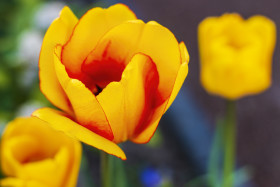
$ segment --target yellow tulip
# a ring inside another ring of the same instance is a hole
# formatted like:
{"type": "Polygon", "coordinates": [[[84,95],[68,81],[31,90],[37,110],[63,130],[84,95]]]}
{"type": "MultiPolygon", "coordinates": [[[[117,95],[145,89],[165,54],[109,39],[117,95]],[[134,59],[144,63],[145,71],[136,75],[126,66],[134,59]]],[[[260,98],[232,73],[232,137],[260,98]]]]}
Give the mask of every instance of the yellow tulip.
{"type": "Polygon", "coordinates": [[[47,122],[54,128],[61,130],[85,143],[126,160],[124,153],[116,144],[129,140],[138,143],[147,143],[154,133],[161,117],[174,100],[188,72],[188,64],[189,58],[187,50],[183,41],[179,44],[174,35],[166,28],[154,21],[146,23],[137,19],[134,13],[126,6],[122,4],[116,4],[107,9],[95,8],[89,10],[79,21],[67,6],[62,10],[60,16],[50,26],[44,38],[40,55],[39,66],[40,87],[43,94],[57,107],[64,112],[46,108],[37,111],[32,114],[47,122]]]}
{"type": "Polygon", "coordinates": [[[271,74],[272,58],[276,40],[276,28],[274,22],[263,16],[254,16],[246,20],[244,20],[239,14],[225,14],[220,17],[209,17],[202,21],[198,28],[198,36],[200,53],[201,67],[201,82],[204,87],[209,93],[219,95],[228,99],[235,100],[247,95],[256,94],[266,90],[271,84],[271,74]]]}
{"type": "Polygon", "coordinates": [[[3,134],[1,142],[0,153],[0,160],[2,172],[8,177],[0,180],[0,186],[15,187],[74,187],[76,186],[78,174],[80,166],[81,154],[81,145],[78,141],[68,137],[68,136],[63,133],[54,130],[46,124],[46,122],[34,117],[28,118],[18,118],[8,124],[3,134]]]}

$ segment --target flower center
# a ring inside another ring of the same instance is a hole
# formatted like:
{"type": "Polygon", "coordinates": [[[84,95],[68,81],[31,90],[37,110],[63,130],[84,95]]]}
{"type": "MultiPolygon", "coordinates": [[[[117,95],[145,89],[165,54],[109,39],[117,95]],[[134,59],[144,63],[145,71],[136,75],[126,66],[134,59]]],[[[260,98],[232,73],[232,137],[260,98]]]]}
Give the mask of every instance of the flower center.
{"type": "Polygon", "coordinates": [[[113,82],[117,82],[121,80],[122,74],[126,66],[126,64],[123,59],[117,59],[112,57],[110,49],[111,43],[109,40],[104,46],[98,47],[89,54],[84,60],[81,65],[80,73],[73,73],[69,67],[66,67],[66,71],[71,78],[77,79],[84,83],[85,86],[92,91],[93,94],[97,96],[109,83],[113,82]]]}
{"type": "Polygon", "coordinates": [[[82,70],[83,74],[87,77],[87,80],[81,81],[96,95],[97,95],[111,82],[120,81],[121,79],[122,73],[125,67],[124,63],[120,63],[113,59],[110,58],[100,59],[96,59],[90,62],[84,62],[82,66],[82,70]]]}
{"type": "Polygon", "coordinates": [[[234,40],[233,41],[232,39],[228,41],[227,44],[229,46],[236,50],[239,50],[243,48],[246,44],[242,43],[238,41],[234,40]]]}

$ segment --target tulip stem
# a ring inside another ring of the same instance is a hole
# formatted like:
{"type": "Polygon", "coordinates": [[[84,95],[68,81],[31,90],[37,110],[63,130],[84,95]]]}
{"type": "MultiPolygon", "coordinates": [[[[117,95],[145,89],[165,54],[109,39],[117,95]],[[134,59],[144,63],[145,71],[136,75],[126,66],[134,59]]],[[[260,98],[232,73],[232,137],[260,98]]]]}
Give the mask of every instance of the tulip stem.
{"type": "Polygon", "coordinates": [[[111,182],[109,169],[109,154],[108,154],[103,151],[101,151],[101,186],[104,187],[111,187],[111,183],[109,182],[111,182]]]}
{"type": "Polygon", "coordinates": [[[235,102],[233,101],[228,100],[227,102],[226,111],[226,117],[224,127],[224,168],[223,183],[223,187],[233,187],[234,185],[234,173],[235,163],[236,135],[236,115],[235,102]]]}

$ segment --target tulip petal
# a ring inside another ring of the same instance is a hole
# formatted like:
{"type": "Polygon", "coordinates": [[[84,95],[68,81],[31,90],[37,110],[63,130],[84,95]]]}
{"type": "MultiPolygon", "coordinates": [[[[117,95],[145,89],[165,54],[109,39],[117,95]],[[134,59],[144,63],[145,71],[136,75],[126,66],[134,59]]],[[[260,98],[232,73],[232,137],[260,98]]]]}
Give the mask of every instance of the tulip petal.
{"type": "Polygon", "coordinates": [[[163,101],[158,91],[159,81],[159,75],[155,64],[150,57],[142,54],[136,54],[132,59],[123,75],[121,82],[124,86],[126,95],[126,109],[129,111],[135,111],[128,115],[128,122],[134,122],[135,126],[128,125],[129,132],[134,132],[129,136],[133,137],[143,131],[148,126],[153,115],[154,111],[163,101]],[[142,103],[135,104],[135,100],[142,103]]]}
{"type": "MultiPolygon", "coordinates": [[[[28,186],[36,186],[34,182],[38,183],[48,186],[59,186],[72,187],[76,186],[78,173],[79,172],[81,156],[81,146],[80,142],[72,139],[60,132],[54,130],[43,121],[35,117],[30,117],[28,118],[18,118],[9,123],[6,128],[2,137],[1,148],[1,161],[3,172],[8,176],[14,176],[21,180],[28,186]]],[[[11,178],[5,182],[17,183],[22,181],[11,178]]],[[[18,186],[26,186],[24,185],[15,185],[18,186]]]]}
{"type": "MultiPolygon", "coordinates": [[[[68,180],[65,181],[65,186],[68,187],[73,187],[77,185],[78,175],[79,177],[79,171],[81,163],[81,159],[82,147],[80,141],[78,145],[78,143],[74,144],[74,148],[75,150],[79,150],[80,151],[76,151],[74,156],[72,157],[77,158],[79,158],[79,160],[75,162],[72,162],[71,168],[72,166],[72,171],[70,172],[68,168],[68,170],[69,174],[68,172],[68,178],[69,176],[68,180]]],[[[72,158],[71,158],[72,160],[74,159],[72,158]]]]}
{"type": "Polygon", "coordinates": [[[0,179],[0,186],[14,187],[15,186],[24,186],[24,181],[16,178],[9,177],[9,178],[0,179]]]}
{"type": "Polygon", "coordinates": [[[112,28],[124,22],[124,21],[137,19],[135,15],[126,5],[121,4],[117,4],[112,6],[107,9],[98,8],[94,8],[88,11],[79,21],[75,29],[71,38],[67,44],[63,47],[62,56],[62,62],[72,74],[79,74],[81,71],[81,65],[84,60],[87,56],[95,47],[98,42],[102,36],[112,28]]]}
{"type": "Polygon", "coordinates": [[[163,98],[166,99],[170,96],[181,62],[180,52],[178,43],[175,37],[168,29],[153,21],[146,24],[139,20],[134,20],[119,25],[115,27],[105,34],[103,38],[99,42],[95,49],[91,52],[87,58],[84,63],[89,64],[95,60],[104,58],[104,53],[107,59],[108,58],[127,64],[129,63],[134,55],[138,53],[142,53],[150,57],[156,65],[160,78],[159,90],[163,98]]]}
{"type": "Polygon", "coordinates": [[[46,97],[56,106],[61,109],[67,112],[71,112],[72,111],[71,107],[63,90],[60,85],[55,72],[53,62],[53,53],[54,49],[57,44],[65,44],[69,38],[71,34],[74,27],[78,21],[75,15],[71,11],[68,7],[64,7],[60,13],[60,17],[53,22],[48,29],[44,38],[40,54],[39,63],[39,68],[40,86],[41,90],[46,97]]]}
{"type": "Polygon", "coordinates": [[[179,46],[180,50],[181,58],[181,64],[186,63],[188,64],[189,63],[189,59],[190,59],[188,51],[184,42],[180,42],[179,46]]]}
{"type": "Polygon", "coordinates": [[[134,136],[134,134],[145,129],[149,122],[150,117],[156,107],[158,99],[157,96],[158,85],[159,79],[157,70],[155,65],[151,59],[147,56],[142,54],[138,54],[133,57],[131,61],[127,66],[122,75],[122,78],[120,82],[112,82],[96,97],[102,106],[107,116],[109,121],[115,137],[114,142],[121,142],[126,140],[134,136]]]}
{"type": "Polygon", "coordinates": [[[170,106],[176,97],[188,73],[188,69],[189,55],[185,45],[182,41],[179,45],[181,54],[181,61],[182,63],[178,72],[174,86],[172,93],[169,99],[168,99],[154,110],[153,114],[151,118],[150,123],[141,133],[137,134],[131,140],[136,143],[145,143],[149,142],[149,141],[155,132],[157,128],[159,122],[161,118],[164,113],[170,106]]]}
{"type": "MultiPolygon", "coordinates": [[[[55,158],[50,158],[30,163],[32,164],[26,164],[22,167],[22,171],[20,174],[19,178],[23,178],[26,179],[30,176],[35,177],[33,178],[41,182],[49,186],[53,186],[65,184],[63,182],[64,176],[67,172],[67,163],[71,162],[70,157],[69,159],[70,154],[68,153],[66,148],[59,150],[59,152],[53,157],[55,158]],[[46,176],[50,176],[47,179],[46,176]],[[49,180],[50,177],[53,180],[49,180]]],[[[72,185],[73,187],[76,185],[72,185]]]]}
{"type": "Polygon", "coordinates": [[[102,107],[105,112],[108,119],[114,135],[114,142],[119,143],[124,141],[127,140],[127,130],[125,116],[126,113],[124,103],[124,90],[122,84],[118,82],[112,82],[104,89],[103,90],[97,97],[98,102],[102,105],[102,107]]]}
{"type": "Polygon", "coordinates": [[[182,41],[179,46],[180,46],[181,53],[182,63],[178,72],[174,86],[172,93],[169,99],[168,104],[166,108],[166,110],[168,109],[173,102],[181,88],[188,73],[188,67],[189,59],[189,55],[185,45],[182,41]]]}
{"type": "MultiPolygon", "coordinates": [[[[259,16],[254,16],[250,18],[246,21],[249,27],[250,27],[257,33],[258,33],[263,40],[263,51],[267,51],[268,58],[269,57],[271,57],[273,53],[275,45],[276,39],[276,27],[274,22],[267,18],[263,16],[257,15],[259,16]]],[[[269,64],[269,69],[271,69],[271,67],[269,64]]],[[[268,60],[271,61],[271,59],[268,60]]]]}
{"type": "Polygon", "coordinates": [[[8,178],[0,179],[0,186],[3,187],[24,187],[22,186],[27,187],[48,187],[48,185],[46,184],[44,184],[34,180],[27,180],[27,181],[22,179],[9,177],[8,178]]]}
{"type": "Polygon", "coordinates": [[[103,136],[112,141],[114,137],[112,131],[105,114],[103,110],[98,101],[92,92],[87,88],[85,86],[82,82],[76,79],[70,79],[63,65],[59,59],[58,54],[59,56],[61,50],[61,46],[57,46],[54,57],[54,62],[57,76],[61,84],[71,103],[75,114],[76,120],[83,126],[94,132],[103,136]]]}
{"type": "Polygon", "coordinates": [[[151,118],[150,122],[143,131],[131,138],[131,142],[132,141],[135,143],[141,143],[139,144],[147,143],[149,142],[156,130],[158,126],[158,124],[161,118],[166,110],[167,105],[168,101],[167,99],[165,102],[155,109],[151,118]]]}
{"type": "MultiPolygon", "coordinates": [[[[29,136],[22,135],[18,135],[18,137],[12,137],[7,143],[5,143],[5,148],[2,152],[1,158],[2,162],[2,169],[5,174],[9,176],[13,176],[16,173],[20,173],[21,166],[21,162],[25,160],[28,155],[30,155],[34,154],[34,151],[38,150],[38,140],[29,136]],[[19,147],[16,150],[15,147],[19,147]],[[28,150],[26,150],[26,147],[28,147],[28,150]],[[16,160],[14,155],[16,155],[16,160]]],[[[7,139],[11,138],[11,137],[5,136],[5,139],[7,139]]],[[[9,130],[11,133],[11,128],[9,130]]]]}
{"type": "Polygon", "coordinates": [[[35,111],[32,115],[39,118],[44,121],[48,123],[51,127],[59,131],[61,131],[74,138],[81,141],[82,142],[97,148],[115,156],[116,156],[126,161],[126,157],[124,153],[120,147],[111,141],[99,135],[94,133],[78,124],[66,116],[68,116],[64,113],[53,109],[47,108],[43,108],[35,111]]]}

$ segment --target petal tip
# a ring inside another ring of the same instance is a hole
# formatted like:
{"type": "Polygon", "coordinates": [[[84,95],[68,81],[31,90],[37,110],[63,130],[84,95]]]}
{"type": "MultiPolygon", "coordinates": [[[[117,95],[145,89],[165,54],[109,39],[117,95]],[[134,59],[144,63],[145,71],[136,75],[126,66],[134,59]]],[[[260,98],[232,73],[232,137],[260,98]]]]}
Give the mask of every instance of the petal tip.
{"type": "Polygon", "coordinates": [[[180,52],[182,63],[183,65],[183,63],[187,63],[188,65],[190,58],[190,57],[186,46],[184,42],[182,40],[179,44],[180,52]]]}

